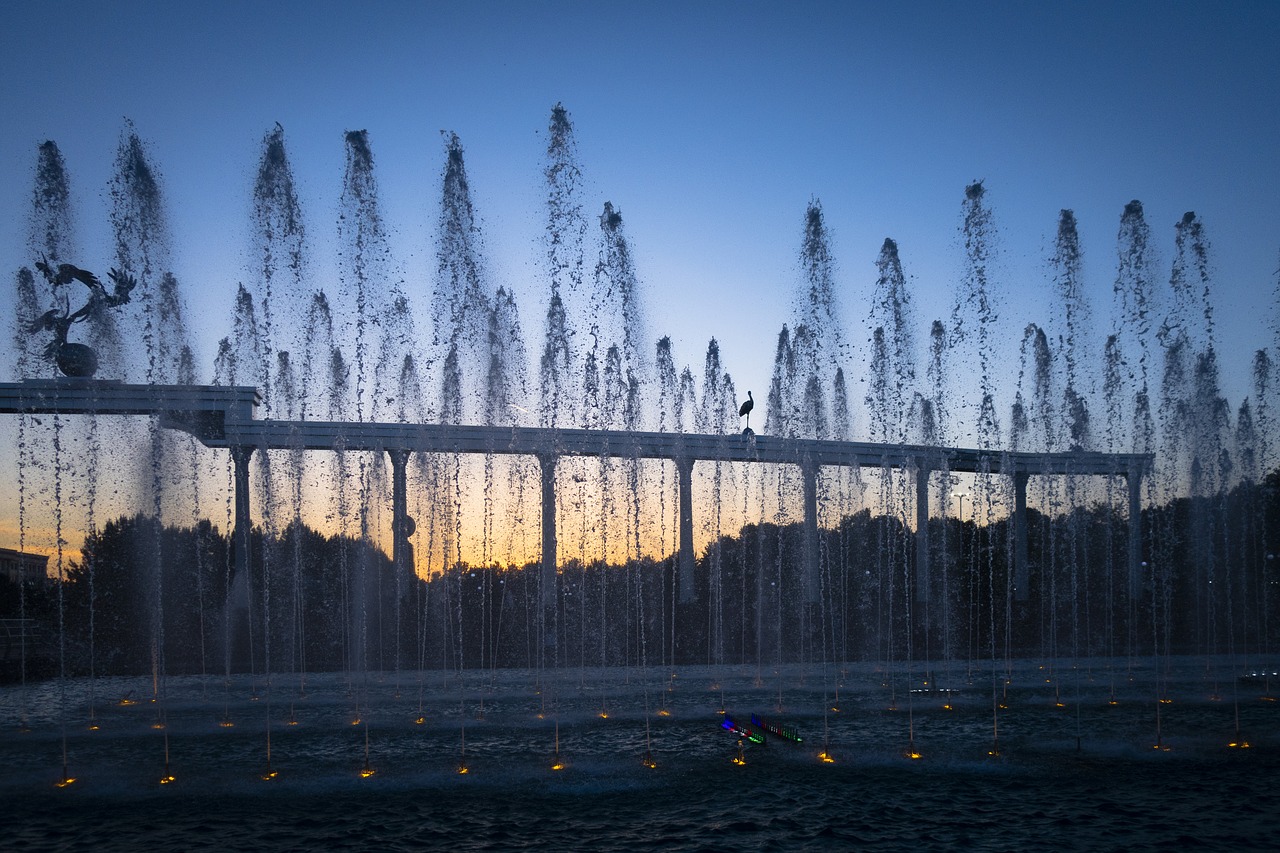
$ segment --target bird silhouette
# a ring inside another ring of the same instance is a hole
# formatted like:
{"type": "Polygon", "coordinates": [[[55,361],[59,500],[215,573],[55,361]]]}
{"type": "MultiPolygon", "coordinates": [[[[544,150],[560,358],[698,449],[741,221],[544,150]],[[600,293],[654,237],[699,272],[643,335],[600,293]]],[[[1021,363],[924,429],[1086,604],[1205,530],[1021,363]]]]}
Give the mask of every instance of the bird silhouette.
{"type": "Polygon", "coordinates": [[[740,417],[745,416],[746,418],[746,426],[749,430],[749,416],[754,406],[754,402],[751,391],[748,391],[748,400],[743,402],[740,407],[738,413],[740,417]]]}

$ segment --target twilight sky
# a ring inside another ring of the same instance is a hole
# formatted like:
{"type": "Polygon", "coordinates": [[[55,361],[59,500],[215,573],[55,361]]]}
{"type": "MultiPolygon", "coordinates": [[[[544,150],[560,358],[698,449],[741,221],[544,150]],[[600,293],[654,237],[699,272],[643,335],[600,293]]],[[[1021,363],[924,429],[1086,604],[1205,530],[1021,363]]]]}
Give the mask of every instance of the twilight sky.
{"type": "MultiPolygon", "coordinates": [[[[0,150],[0,268],[22,266],[37,144],[55,139],[71,172],[82,266],[102,272],[111,264],[107,187],[125,118],[132,120],[162,178],[174,239],[174,271],[183,284],[204,376],[211,379],[215,341],[230,332],[232,296],[244,269],[251,186],[264,134],[279,121],[300,187],[317,286],[334,273],[332,244],[343,170],[343,131],[368,129],[397,263],[425,330],[444,153],[441,129],[459,133],[484,234],[491,284],[515,289],[531,352],[537,352],[546,305],[540,241],[545,217],[542,171],[550,109],[562,101],[574,121],[590,216],[608,200],[622,211],[642,284],[651,340],[670,333],[678,360],[700,374],[707,341],[715,335],[740,395],[767,393],[776,332],[790,318],[805,205],[819,199],[832,235],[847,336],[863,343],[877,252],[886,236],[897,240],[913,293],[920,340],[931,319],[948,315],[962,258],[958,232],[965,184],[984,179],[999,235],[995,283],[1006,340],[1016,341],[1027,321],[1047,322],[1048,261],[1060,208],[1072,208],[1079,222],[1097,345],[1109,327],[1119,216],[1129,199],[1143,201],[1167,285],[1175,224],[1188,209],[1201,215],[1211,243],[1223,384],[1234,411],[1246,392],[1253,350],[1273,345],[1280,224],[1280,94],[1275,47],[1280,41],[1280,5],[1267,2],[862,3],[858,2],[364,2],[106,3],[9,1],[0,8],[0,110],[6,119],[0,150]]],[[[12,304],[12,284],[0,289],[0,310],[12,304]]]]}

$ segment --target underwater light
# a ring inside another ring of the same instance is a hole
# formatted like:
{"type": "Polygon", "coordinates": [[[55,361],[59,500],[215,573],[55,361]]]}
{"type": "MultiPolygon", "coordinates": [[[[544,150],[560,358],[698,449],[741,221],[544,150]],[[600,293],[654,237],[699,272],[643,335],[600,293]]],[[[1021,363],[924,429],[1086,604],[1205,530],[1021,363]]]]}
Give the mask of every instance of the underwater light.
{"type": "Polygon", "coordinates": [[[469,767],[464,760],[457,766],[456,771],[459,775],[465,775],[469,773],[469,767]]]}
{"type": "Polygon", "coordinates": [[[164,785],[169,784],[177,780],[172,774],[166,774],[159,779],[159,784],[164,785]]]}
{"type": "Polygon", "coordinates": [[[76,781],[76,777],[72,777],[66,776],[55,783],[56,787],[61,788],[67,787],[76,781]]]}
{"type": "Polygon", "coordinates": [[[273,780],[277,778],[277,771],[270,769],[260,777],[264,781],[269,781],[273,780]]]}
{"type": "Polygon", "coordinates": [[[834,763],[834,759],[827,750],[823,750],[818,754],[818,758],[824,763],[834,763]]]}
{"type": "Polygon", "coordinates": [[[234,722],[228,719],[224,719],[219,722],[219,726],[225,728],[230,728],[235,726],[234,722]]]}
{"type": "Polygon", "coordinates": [[[369,766],[365,766],[365,767],[361,769],[360,774],[359,774],[361,778],[370,778],[376,774],[376,770],[369,766]]]}
{"type": "Polygon", "coordinates": [[[416,725],[421,725],[425,724],[426,720],[425,716],[418,716],[414,721],[416,725]]]}
{"type": "Polygon", "coordinates": [[[656,769],[657,764],[650,751],[646,751],[643,756],[641,762],[645,768],[656,769]]]}

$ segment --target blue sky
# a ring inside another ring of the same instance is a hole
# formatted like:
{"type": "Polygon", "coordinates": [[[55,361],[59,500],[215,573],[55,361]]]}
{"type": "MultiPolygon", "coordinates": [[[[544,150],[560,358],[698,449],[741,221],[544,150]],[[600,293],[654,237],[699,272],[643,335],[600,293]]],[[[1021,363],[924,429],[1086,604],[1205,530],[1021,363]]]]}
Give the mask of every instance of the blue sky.
{"type": "Polygon", "coordinates": [[[110,266],[107,185],[125,117],[132,120],[160,172],[171,216],[175,272],[184,285],[204,373],[211,377],[214,342],[228,333],[235,282],[243,278],[250,191],[264,133],[280,122],[300,186],[318,285],[333,274],[332,242],[343,167],[343,131],[368,128],[396,258],[425,329],[446,129],[460,135],[486,240],[491,282],[515,289],[532,352],[541,336],[545,296],[539,245],[544,217],[541,170],[550,108],[562,101],[574,120],[590,215],[609,200],[622,211],[648,306],[650,338],[671,334],[678,361],[700,370],[708,339],[715,335],[740,394],[767,392],[775,335],[790,315],[805,206],[819,199],[833,238],[847,336],[863,342],[876,255],[885,236],[897,239],[912,286],[921,339],[929,320],[948,314],[961,261],[958,232],[964,185],[984,178],[1000,236],[996,286],[1007,341],[1029,321],[1047,320],[1048,258],[1060,208],[1072,208],[1079,222],[1098,344],[1108,324],[1120,212],[1131,198],[1143,201],[1167,282],[1175,222],[1189,209],[1201,215],[1211,242],[1223,383],[1234,409],[1247,391],[1251,352],[1273,344],[1274,294],[1280,250],[1280,88],[1275,85],[1280,6],[1272,3],[713,3],[459,2],[159,3],[11,2],[0,8],[0,107],[7,119],[0,143],[0,266],[22,266],[35,147],[46,138],[58,142],[70,169],[86,268],[110,266]]]}

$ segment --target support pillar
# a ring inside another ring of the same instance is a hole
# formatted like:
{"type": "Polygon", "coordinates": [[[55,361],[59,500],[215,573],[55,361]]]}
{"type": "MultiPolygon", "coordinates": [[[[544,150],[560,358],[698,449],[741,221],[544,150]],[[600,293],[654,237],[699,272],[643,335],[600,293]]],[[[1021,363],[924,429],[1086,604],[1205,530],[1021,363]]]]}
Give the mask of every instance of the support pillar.
{"type": "Polygon", "coordinates": [[[915,598],[918,603],[926,603],[930,600],[931,582],[931,572],[929,526],[929,502],[928,491],[930,476],[933,470],[925,464],[918,463],[915,472],[916,506],[916,522],[915,541],[916,547],[915,598]]]}
{"type": "Polygon", "coordinates": [[[415,520],[408,514],[407,503],[407,476],[406,472],[410,451],[406,449],[392,449],[387,451],[391,461],[393,474],[392,505],[392,561],[398,573],[411,574],[414,570],[414,559],[410,539],[416,528],[415,520]]]}
{"type": "Polygon", "coordinates": [[[1029,594],[1029,558],[1027,520],[1027,486],[1030,474],[1026,472],[1015,472],[1013,476],[1014,492],[1014,564],[1013,568],[1014,586],[1014,596],[1016,601],[1027,601],[1029,594]]]}
{"type": "Polygon", "coordinates": [[[678,511],[679,529],[677,577],[679,603],[686,604],[693,602],[695,597],[694,582],[694,564],[692,490],[692,472],[694,460],[689,458],[676,458],[675,462],[678,478],[678,511]]]}
{"type": "Polygon", "coordinates": [[[1142,586],[1141,561],[1142,543],[1141,490],[1142,468],[1136,465],[1131,466],[1127,474],[1128,498],[1128,551],[1129,591],[1130,601],[1135,601],[1142,586]]]}
{"type": "Polygon", "coordinates": [[[232,572],[227,593],[227,605],[229,626],[228,653],[232,665],[243,671],[250,671],[255,667],[251,657],[252,642],[250,636],[252,629],[249,619],[252,538],[249,471],[250,460],[255,449],[251,446],[234,445],[229,448],[233,467],[233,491],[232,572]]]}
{"type": "Polygon", "coordinates": [[[250,461],[255,448],[237,445],[229,447],[233,465],[234,494],[233,499],[234,516],[233,547],[233,588],[243,591],[247,603],[249,568],[251,556],[251,516],[249,470],[250,461]]]}
{"type": "MultiPolygon", "coordinates": [[[[557,608],[556,583],[557,559],[556,496],[555,474],[558,456],[551,453],[541,453],[537,455],[541,471],[541,596],[544,613],[544,648],[550,652],[555,652],[557,633],[557,608]]],[[[555,664],[553,659],[547,664],[555,664]]]]}
{"type": "Polygon", "coordinates": [[[821,584],[818,533],[817,482],[818,466],[807,458],[801,464],[803,487],[804,518],[803,523],[803,553],[804,579],[803,584],[804,602],[815,605],[820,599],[821,584]]]}

